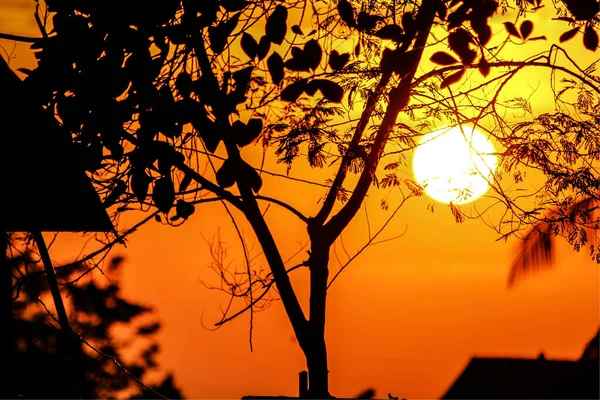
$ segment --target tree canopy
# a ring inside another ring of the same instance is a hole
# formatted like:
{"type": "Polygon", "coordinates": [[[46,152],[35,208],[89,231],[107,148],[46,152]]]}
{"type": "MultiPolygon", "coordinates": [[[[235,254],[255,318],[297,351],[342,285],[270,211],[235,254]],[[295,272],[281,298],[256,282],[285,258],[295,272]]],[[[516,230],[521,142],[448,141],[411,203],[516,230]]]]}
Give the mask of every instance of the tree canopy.
{"type": "MultiPolygon", "coordinates": [[[[598,254],[598,241],[588,242],[587,229],[598,229],[598,220],[590,217],[590,210],[571,206],[583,197],[597,198],[599,192],[598,161],[600,156],[599,81],[595,63],[585,66],[565,44],[580,41],[587,52],[598,51],[598,5],[597,1],[485,0],[379,0],[365,1],[289,0],[172,0],[159,2],[49,1],[39,20],[43,38],[33,44],[39,66],[27,74],[28,93],[69,131],[106,207],[116,216],[132,209],[152,212],[158,222],[177,225],[191,217],[201,202],[223,201],[232,217],[244,215],[259,243],[269,270],[252,268],[248,255],[240,274],[225,274],[217,262],[227,293],[246,300],[246,306],[223,317],[222,323],[258,305],[275,285],[299,343],[307,358],[311,397],[328,397],[326,346],[324,338],[327,287],[333,282],[329,275],[329,250],[355,216],[373,186],[392,192],[397,204],[424,193],[422,186],[413,181],[408,169],[409,155],[424,134],[444,126],[476,126],[495,142],[500,165],[487,179],[491,189],[485,211],[494,218],[492,225],[501,236],[517,235],[542,221],[549,227],[547,233],[565,236],[577,250],[588,243],[593,256],[598,254]],[[264,164],[265,154],[272,154],[291,171],[305,164],[330,173],[330,180],[312,181],[310,172],[302,172],[301,180],[323,186],[322,198],[315,199],[315,212],[308,216],[280,198],[263,196],[265,176],[272,174],[264,164]],[[264,214],[266,205],[285,208],[306,225],[310,249],[306,258],[296,266],[287,267],[264,214]],[[310,309],[303,310],[287,274],[300,267],[310,270],[310,309]],[[531,70],[553,99],[548,109],[533,109],[528,99],[536,90],[522,91],[531,70]],[[549,13],[564,27],[557,41],[533,22],[536,13],[549,13]],[[263,157],[257,156],[253,144],[262,146],[263,157]]],[[[482,216],[483,210],[467,211],[452,203],[448,204],[457,221],[482,216]]]]}

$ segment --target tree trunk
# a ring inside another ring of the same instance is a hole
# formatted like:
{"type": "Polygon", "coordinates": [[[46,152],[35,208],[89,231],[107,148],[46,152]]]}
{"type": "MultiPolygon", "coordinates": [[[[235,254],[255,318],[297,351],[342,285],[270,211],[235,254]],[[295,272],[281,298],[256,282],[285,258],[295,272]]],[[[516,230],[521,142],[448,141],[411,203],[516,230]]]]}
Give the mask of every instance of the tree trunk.
{"type": "Polygon", "coordinates": [[[311,235],[312,249],[309,263],[310,273],[310,314],[308,324],[307,340],[303,348],[307,361],[309,380],[309,397],[321,399],[330,398],[328,383],[328,372],[327,353],[325,339],[325,325],[329,251],[330,245],[319,235],[311,235]]]}
{"type": "Polygon", "coordinates": [[[325,399],[333,397],[329,394],[328,380],[328,369],[326,345],[325,342],[324,335],[316,335],[312,339],[308,347],[305,351],[305,355],[307,360],[309,389],[308,392],[310,399],[325,399]]]}

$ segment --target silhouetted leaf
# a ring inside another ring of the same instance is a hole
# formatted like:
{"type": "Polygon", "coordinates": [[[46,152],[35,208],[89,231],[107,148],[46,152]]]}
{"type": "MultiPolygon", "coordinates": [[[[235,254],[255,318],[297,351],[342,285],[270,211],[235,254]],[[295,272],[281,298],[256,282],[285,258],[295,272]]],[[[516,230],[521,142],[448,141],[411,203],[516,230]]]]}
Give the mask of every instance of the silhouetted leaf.
{"type": "Polygon", "coordinates": [[[341,102],[343,98],[344,92],[343,88],[338,84],[330,80],[322,79],[314,79],[311,83],[316,84],[318,88],[321,92],[324,98],[332,102],[339,103],[341,102]]]}
{"type": "Polygon", "coordinates": [[[269,51],[271,46],[271,43],[269,39],[266,35],[263,35],[259,41],[256,55],[259,61],[261,61],[265,58],[269,51]]]}
{"type": "Polygon", "coordinates": [[[431,61],[436,64],[445,66],[450,65],[452,65],[457,63],[460,62],[453,57],[453,56],[448,53],[440,51],[438,51],[431,56],[430,61],[431,61]]]}
{"type": "Polygon", "coordinates": [[[578,27],[569,30],[560,35],[559,41],[562,43],[567,41],[571,39],[579,32],[579,28],[578,27]]]}
{"type": "Polygon", "coordinates": [[[282,57],[275,51],[267,60],[267,66],[273,82],[274,84],[279,85],[284,77],[284,63],[282,57]]]}
{"type": "Polygon", "coordinates": [[[402,42],[404,39],[404,35],[403,31],[401,27],[395,24],[390,24],[383,27],[376,32],[374,35],[382,39],[390,40],[394,41],[398,43],[402,42]]]}
{"type": "Polygon", "coordinates": [[[162,212],[167,213],[172,207],[175,200],[175,194],[173,182],[169,176],[165,176],[155,181],[153,189],[152,198],[156,207],[162,212]]]}
{"type": "Polygon", "coordinates": [[[597,33],[592,26],[588,25],[587,24],[584,31],[583,42],[586,49],[590,50],[595,52],[598,46],[599,42],[598,34],[597,33]]]}
{"type": "Polygon", "coordinates": [[[254,66],[249,66],[238,70],[232,73],[232,76],[235,81],[236,85],[236,90],[243,90],[244,93],[251,79],[252,73],[254,69],[254,66]],[[238,89],[238,85],[240,88],[238,89]]]}
{"type": "MultiPolygon", "coordinates": [[[[304,50],[294,45],[291,50],[292,57],[284,62],[284,66],[288,69],[295,71],[309,71],[311,67],[308,62],[310,61],[306,55],[304,50]]],[[[316,53],[315,56],[319,56],[316,53]]]]}
{"type": "Polygon", "coordinates": [[[457,72],[451,74],[445,78],[444,79],[441,84],[440,87],[442,89],[460,81],[466,70],[462,69],[457,72]]]}
{"type": "Polygon", "coordinates": [[[280,96],[282,100],[290,102],[294,102],[301,96],[304,91],[307,85],[306,80],[300,80],[293,83],[288,86],[281,92],[280,96]]]}
{"type": "Polygon", "coordinates": [[[291,48],[292,57],[284,62],[284,66],[288,69],[294,71],[309,71],[310,67],[304,54],[304,50],[295,46],[291,48]]]}
{"type": "Polygon", "coordinates": [[[291,31],[296,34],[301,36],[305,36],[304,35],[299,25],[294,25],[291,27],[291,31]]]}
{"type": "Polygon", "coordinates": [[[346,0],[340,0],[337,5],[337,9],[341,19],[347,26],[352,28],[356,26],[356,22],[352,5],[346,0]]]}
{"type": "Polygon", "coordinates": [[[216,172],[216,178],[217,182],[221,187],[226,188],[233,186],[235,184],[236,176],[236,162],[228,158],[224,162],[220,169],[216,172]]]}
{"type": "Polygon", "coordinates": [[[521,37],[525,40],[530,36],[533,30],[533,24],[530,20],[526,20],[521,23],[520,27],[520,31],[521,37]]]}
{"type": "Polygon", "coordinates": [[[209,28],[209,36],[211,48],[215,54],[220,54],[224,49],[227,43],[228,38],[236,27],[238,23],[239,17],[239,12],[226,21],[221,22],[216,26],[209,28]]]}
{"type": "Polygon", "coordinates": [[[461,62],[464,64],[468,64],[472,63],[475,58],[477,54],[474,50],[470,48],[470,44],[473,43],[473,39],[468,31],[464,29],[460,28],[449,34],[448,39],[450,49],[456,53],[460,58],[461,62]]]}
{"type": "Polygon", "coordinates": [[[176,203],[176,216],[177,216],[186,220],[195,212],[195,208],[194,204],[189,203],[182,199],[178,199],[176,203]]]}
{"type": "Polygon", "coordinates": [[[248,183],[250,187],[255,193],[259,191],[262,186],[262,180],[260,176],[256,170],[251,166],[245,162],[241,161],[238,171],[240,181],[243,181],[248,183]]]}
{"type": "Polygon", "coordinates": [[[487,77],[489,74],[490,70],[490,66],[487,60],[482,56],[480,59],[478,67],[479,72],[481,73],[483,77],[487,77]]]}
{"type": "Polygon", "coordinates": [[[247,0],[221,0],[220,3],[228,12],[234,12],[241,11],[247,6],[250,4],[247,0]]]}
{"type": "Polygon", "coordinates": [[[169,143],[161,141],[152,142],[156,152],[158,160],[158,168],[160,172],[164,175],[169,174],[173,166],[173,165],[177,165],[185,160],[185,157],[174,148],[169,143]]]}
{"type": "Polygon", "coordinates": [[[370,14],[364,11],[360,11],[358,15],[357,20],[357,30],[365,32],[369,32],[376,28],[378,22],[382,20],[383,18],[379,16],[370,14]]]}
{"type": "Polygon", "coordinates": [[[257,118],[253,118],[249,120],[248,124],[245,124],[240,121],[236,121],[232,124],[232,128],[234,133],[234,137],[236,142],[239,147],[243,147],[248,145],[254,141],[259,136],[262,131],[263,127],[263,121],[257,118]]]}
{"type": "Polygon", "coordinates": [[[415,20],[411,12],[407,12],[402,15],[402,26],[407,36],[412,37],[415,33],[417,28],[415,20]]]}
{"type": "MultiPolygon", "coordinates": [[[[448,15],[448,28],[451,29],[459,27],[463,25],[469,18],[468,12],[471,10],[470,4],[463,3],[456,9],[448,15]]],[[[458,2],[453,2],[455,3],[450,5],[451,7],[458,2]]]]}
{"type": "Polygon", "coordinates": [[[319,89],[319,86],[317,80],[310,80],[306,85],[304,89],[304,92],[310,96],[314,96],[319,89]]]}
{"type": "Polygon", "coordinates": [[[303,55],[306,63],[310,69],[315,70],[319,65],[321,61],[322,57],[322,50],[320,45],[317,40],[311,38],[304,46],[303,55]]]}
{"type": "Polygon", "coordinates": [[[214,153],[218,147],[220,143],[221,139],[219,133],[213,129],[204,129],[200,132],[200,136],[206,148],[210,153],[214,153]]]}
{"type": "Polygon", "coordinates": [[[253,36],[246,32],[243,32],[241,39],[241,47],[244,52],[250,59],[254,59],[256,57],[258,49],[258,45],[256,41],[253,36]]]}
{"type": "Polygon", "coordinates": [[[334,70],[339,70],[344,68],[344,67],[348,62],[350,57],[350,53],[346,53],[340,54],[337,50],[333,50],[330,55],[329,62],[330,67],[334,70]]]}
{"type": "Polygon", "coordinates": [[[144,202],[147,196],[149,190],[149,186],[152,180],[150,176],[147,175],[143,168],[133,168],[132,171],[130,184],[132,192],[139,202],[142,203],[144,202]]]}
{"type": "Polygon", "coordinates": [[[506,29],[509,34],[516,37],[521,39],[520,33],[517,30],[513,22],[504,22],[505,29],[506,29]]]}
{"type": "Polygon", "coordinates": [[[456,223],[462,223],[465,221],[465,217],[458,206],[457,207],[454,203],[450,202],[448,205],[455,219],[456,223]]]}
{"type": "Polygon", "coordinates": [[[287,8],[281,5],[277,5],[275,9],[271,15],[267,19],[265,30],[266,35],[269,39],[271,43],[274,43],[280,45],[283,41],[285,37],[287,29],[287,22],[288,12],[287,8]]]}
{"type": "Polygon", "coordinates": [[[471,19],[471,25],[476,34],[479,41],[481,45],[486,45],[489,41],[491,39],[492,31],[489,25],[488,26],[487,18],[478,18],[476,19],[471,19]]]}

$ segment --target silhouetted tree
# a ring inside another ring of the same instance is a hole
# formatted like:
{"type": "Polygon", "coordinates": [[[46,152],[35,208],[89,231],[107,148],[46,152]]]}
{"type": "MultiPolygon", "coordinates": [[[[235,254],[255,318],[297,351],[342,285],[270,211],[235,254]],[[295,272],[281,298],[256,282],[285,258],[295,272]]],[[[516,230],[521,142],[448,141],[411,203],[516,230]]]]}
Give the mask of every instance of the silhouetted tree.
{"type": "MultiPolygon", "coordinates": [[[[577,38],[591,52],[598,48],[598,4],[595,0],[554,2],[535,0],[364,0],[171,0],[152,3],[133,1],[47,0],[49,20],[38,18],[43,37],[32,45],[38,60],[37,69],[26,72],[29,95],[52,112],[72,136],[106,206],[118,214],[133,208],[153,211],[160,222],[177,225],[191,216],[200,202],[221,201],[234,216],[243,215],[252,228],[269,267],[267,271],[253,267],[247,250],[242,273],[225,273],[223,264],[215,263],[230,296],[248,301],[240,312],[229,308],[219,325],[260,304],[275,285],[308,364],[310,397],[329,397],[327,353],[324,339],[327,290],[337,275],[330,277],[330,250],[360,209],[371,186],[394,192],[400,207],[407,198],[423,194],[423,189],[406,176],[405,154],[414,148],[420,135],[444,125],[476,125],[499,143],[500,167],[489,179],[498,206],[505,207],[496,225],[501,234],[516,234],[539,222],[544,209],[567,209],[581,197],[595,197],[600,183],[595,165],[600,145],[598,102],[599,87],[596,66],[580,66],[578,56],[569,53],[559,44],[577,38]],[[261,143],[265,154],[273,154],[290,169],[304,158],[312,168],[332,168],[332,181],[312,182],[310,173],[294,180],[324,186],[318,209],[308,217],[281,199],[260,195],[264,175],[273,174],[243,150],[253,143],[261,143]],[[306,225],[309,249],[307,258],[296,266],[288,267],[266,220],[264,204],[282,207],[306,225]],[[535,115],[525,97],[515,96],[505,102],[505,88],[525,69],[553,72],[548,85],[556,92],[554,111],[535,115]],[[530,14],[553,5],[564,31],[559,40],[528,56],[527,48],[546,39],[529,18],[530,14]],[[288,273],[305,267],[310,273],[310,309],[303,311],[288,273]],[[545,179],[540,187],[522,193],[524,171],[537,169],[545,179]],[[498,26],[490,22],[513,9],[513,19],[498,26]],[[505,117],[507,110],[524,109],[523,116],[505,117]],[[518,52],[503,51],[509,43],[521,46],[518,52]],[[350,111],[361,114],[355,120],[350,111]]],[[[459,223],[467,215],[452,203],[450,208],[459,223]]],[[[568,236],[574,245],[582,238],[568,236]]]]}
{"type": "Polygon", "coordinates": [[[158,321],[149,319],[152,313],[151,309],[122,298],[117,276],[124,260],[120,257],[113,257],[102,270],[102,279],[92,277],[90,264],[80,263],[71,268],[58,270],[58,276],[65,290],[71,325],[80,344],[77,365],[81,370],[81,376],[74,376],[68,366],[67,356],[60,346],[60,327],[50,305],[46,305],[49,299],[49,287],[37,254],[27,236],[13,234],[8,261],[13,271],[14,293],[13,308],[16,356],[13,368],[14,389],[20,398],[70,398],[82,396],[94,398],[111,398],[127,396],[131,398],[182,398],[181,393],[174,383],[170,374],[157,384],[147,386],[142,383],[148,373],[159,367],[155,358],[160,348],[155,337],[161,326],[158,321]]]}

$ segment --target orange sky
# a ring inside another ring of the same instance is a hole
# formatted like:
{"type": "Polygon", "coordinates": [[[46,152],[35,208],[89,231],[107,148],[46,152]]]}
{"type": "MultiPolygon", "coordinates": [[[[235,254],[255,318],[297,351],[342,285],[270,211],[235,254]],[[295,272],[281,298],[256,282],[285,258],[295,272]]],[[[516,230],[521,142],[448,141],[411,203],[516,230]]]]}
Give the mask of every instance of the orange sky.
{"type": "MultiPolygon", "coordinates": [[[[548,358],[576,359],[599,325],[599,269],[585,254],[574,254],[567,245],[560,243],[558,265],[553,271],[540,274],[508,291],[506,281],[515,241],[496,242],[497,234],[477,220],[457,225],[447,208],[439,204],[433,214],[426,209],[430,199],[420,198],[407,202],[384,237],[390,237],[408,228],[403,238],[375,246],[366,251],[338,279],[329,292],[327,335],[330,369],[330,391],[338,397],[355,395],[368,387],[376,388],[378,397],[385,398],[388,392],[401,398],[435,398],[441,396],[473,355],[534,357],[543,350],[548,358]]],[[[178,228],[165,227],[153,222],[129,238],[127,247],[115,250],[128,258],[122,277],[125,294],[138,301],[154,306],[163,323],[161,362],[166,369],[174,371],[176,381],[188,398],[239,398],[244,394],[297,395],[297,373],[305,368],[305,362],[281,305],[275,302],[269,310],[255,315],[254,352],[248,350],[248,316],[244,316],[217,331],[204,330],[220,317],[219,306],[226,305],[227,297],[206,289],[198,279],[216,283],[216,277],[208,268],[208,250],[202,236],[211,237],[220,228],[223,238],[233,238],[234,231],[222,207],[216,203],[198,208],[189,222],[178,228]]],[[[0,32],[36,35],[32,15],[35,4],[32,0],[0,0],[0,32]]],[[[300,210],[309,215],[318,210],[315,200],[322,194],[321,190],[278,179],[265,179],[264,194],[276,194],[291,199],[300,210]]],[[[285,258],[296,251],[306,236],[303,226],[289,221],[285,213],[272,208],[267,215],[285,258]]],[[[366,239],[365,217],[362,211],[344,234],[345,247],[351,252],[357,249],[366,239]]],[[[70,237],[51,250],[58,264],[77,254],[83,241],[70,237]]],[[[11,65],[15,68],[33,66],[34,60],[26,45],[18,45],[11,65]]],[[[367,201],[371,224],[375,225],[387,215],[378,210],[379,194],[371,192],[367,201]]],[[[302,271],[294,279],[305,305],[306,283],[302,271]]],[[[235,258],[241,259],[237,242],[230,241],[235,258]]],[[[14,43],[3,40],[0,45],[10,53],[14,43]]],[[[284,172],[284,168],[268,161],[271,170],[284,172]]]]}

